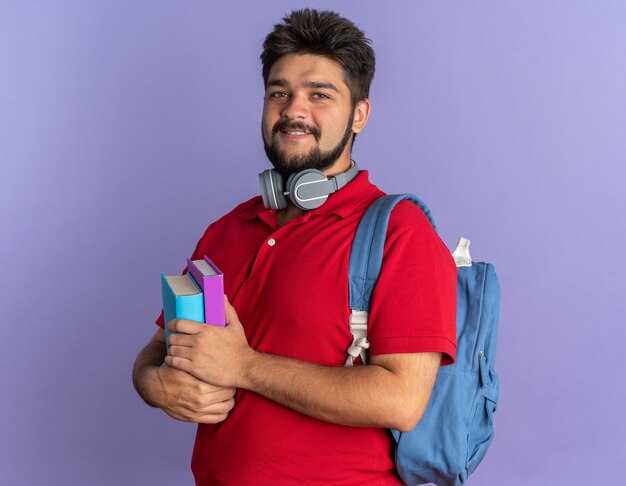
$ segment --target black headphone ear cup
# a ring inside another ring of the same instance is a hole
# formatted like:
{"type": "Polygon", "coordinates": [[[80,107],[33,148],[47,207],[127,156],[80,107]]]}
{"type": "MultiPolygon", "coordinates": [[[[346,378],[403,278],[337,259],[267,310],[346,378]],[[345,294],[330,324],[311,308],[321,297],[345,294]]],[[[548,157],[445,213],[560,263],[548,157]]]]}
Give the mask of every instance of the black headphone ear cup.
{"type": "Polygon", "coordinates": [[[261,194],[264,206],[269,209],[279,210],[287,207],[287,203],[282,176],[276,170],[266,170],[259,174],[259,179],[261,190],[261,194]]]}

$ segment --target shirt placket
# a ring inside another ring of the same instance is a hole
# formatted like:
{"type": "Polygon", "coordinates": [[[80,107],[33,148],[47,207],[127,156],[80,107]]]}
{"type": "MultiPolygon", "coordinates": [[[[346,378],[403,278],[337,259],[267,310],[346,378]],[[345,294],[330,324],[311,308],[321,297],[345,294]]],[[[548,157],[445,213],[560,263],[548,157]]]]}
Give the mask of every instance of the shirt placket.
{"type": "Polygon", "coordinates": [[[256,298],[259,290],[263,287],[264,281],[266,277],[272,270],[272,268],[279,257],[282,243],[290,244],[287,241],[289,237],[297,227],[310,219],[311,215],[309,212],[292,220],[278,229],[274,226],[270,224],[267,217],[261,219],[274,230],[269,232],[263,243],[258,250],[254,260],[250,274],[243,285],[244,294],[246,300],[251,300],[256,298]]]}

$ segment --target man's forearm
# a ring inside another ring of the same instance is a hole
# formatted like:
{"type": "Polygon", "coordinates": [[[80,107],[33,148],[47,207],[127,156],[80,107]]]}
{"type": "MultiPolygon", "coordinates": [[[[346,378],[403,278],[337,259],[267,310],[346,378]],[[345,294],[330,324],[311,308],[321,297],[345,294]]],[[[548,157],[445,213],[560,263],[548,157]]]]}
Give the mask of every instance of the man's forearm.
{"type": "Polygon", "coordinates": [[[412,353],[379,355],[371,357],[369,365],[346,368],[339,366],[323,366],[286,357],[261,353],[249,347],[244,329],[233,307],[225,300],[226,327],[209,326],[192,321],[176,319],[168,323],[169,330],[177,333],[170,335],[170,346],[165,362],[168,366],[188,373],[205,382],[218,386],[245,388],[292,409],[324,421],[354,426],[388,427],[410,431],[420,419],[427,405],[441,358],[441,353],[412,353]]]}
{"type": "Polygon", "coordinates": [[[439,353],[426,353],[373,357],[374,364],[349,368],[322,366],[285,357],[253,352],[246,362],[244,380],[241,386],[292,409],[321,420],[347,425],[392,428],[403,430],[412,430],[423,414],[431,392],[440,357],[439,353]]]}
{"type": "Polygon", "coordinates": [[[137,392],[148,405],[155,407],[157,406],[151,393],[161,385],[157,370],[163,363],[166,353],[165,343],[155,335],[152,339],[139,353],[134,364],[132,376],[133,380],[133,384],[137,392]]]}

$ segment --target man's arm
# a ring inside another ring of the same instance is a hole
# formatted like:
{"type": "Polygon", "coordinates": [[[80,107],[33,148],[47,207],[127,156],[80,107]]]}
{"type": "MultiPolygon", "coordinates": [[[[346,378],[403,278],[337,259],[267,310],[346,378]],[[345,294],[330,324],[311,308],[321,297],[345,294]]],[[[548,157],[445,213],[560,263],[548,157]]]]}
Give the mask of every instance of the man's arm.
{"type": "Polygon", "coordinates": [[[169,353],[165,360],[169,366],[184,371],[206,382],[221,386],[243,388],[253,391],[287,407],[324,421],[354,426],[393,428],[404,431],[413,429],[425,411],[441,359],[440,353],[393,354],[373,356],[369,366],[345,367],[323,366],[290,358],[262,353],[252,350],[248,345],[243,328],[233,307],[226,301],[226,327],[204,326],[193,321],[175,320],[168,323],[170,330],[186,333],[171,335],[169,353]]]}
{"type": "Polygon", "coordinates": [[[171,368],[163,362],[166,355],[165,338],[163,329],[159,329],[154,335],[148,344],[141,350],[136,359],[133,369],[133,383],[137,392],[148,405],[160,408],[166,413],[177,420],[202,423],[217,423],[224,420],[234,405],[234,398],[235,389],[231,387],[220,387],[208,384],[182,371],[171,368]]]}

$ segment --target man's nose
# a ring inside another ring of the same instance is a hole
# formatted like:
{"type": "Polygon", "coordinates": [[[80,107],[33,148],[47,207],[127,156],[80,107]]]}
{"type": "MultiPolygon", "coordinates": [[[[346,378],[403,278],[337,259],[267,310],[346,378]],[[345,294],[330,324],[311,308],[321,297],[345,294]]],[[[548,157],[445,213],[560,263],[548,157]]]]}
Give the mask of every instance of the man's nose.
{"type": "Polygon", "coordinates": [[[307,119],[309,112],[308,100],[305,96],[297,95],[293,95],[284,106],[281,113],[283,117],[289,119],[293,120],[300,119],[307,119]]]}

